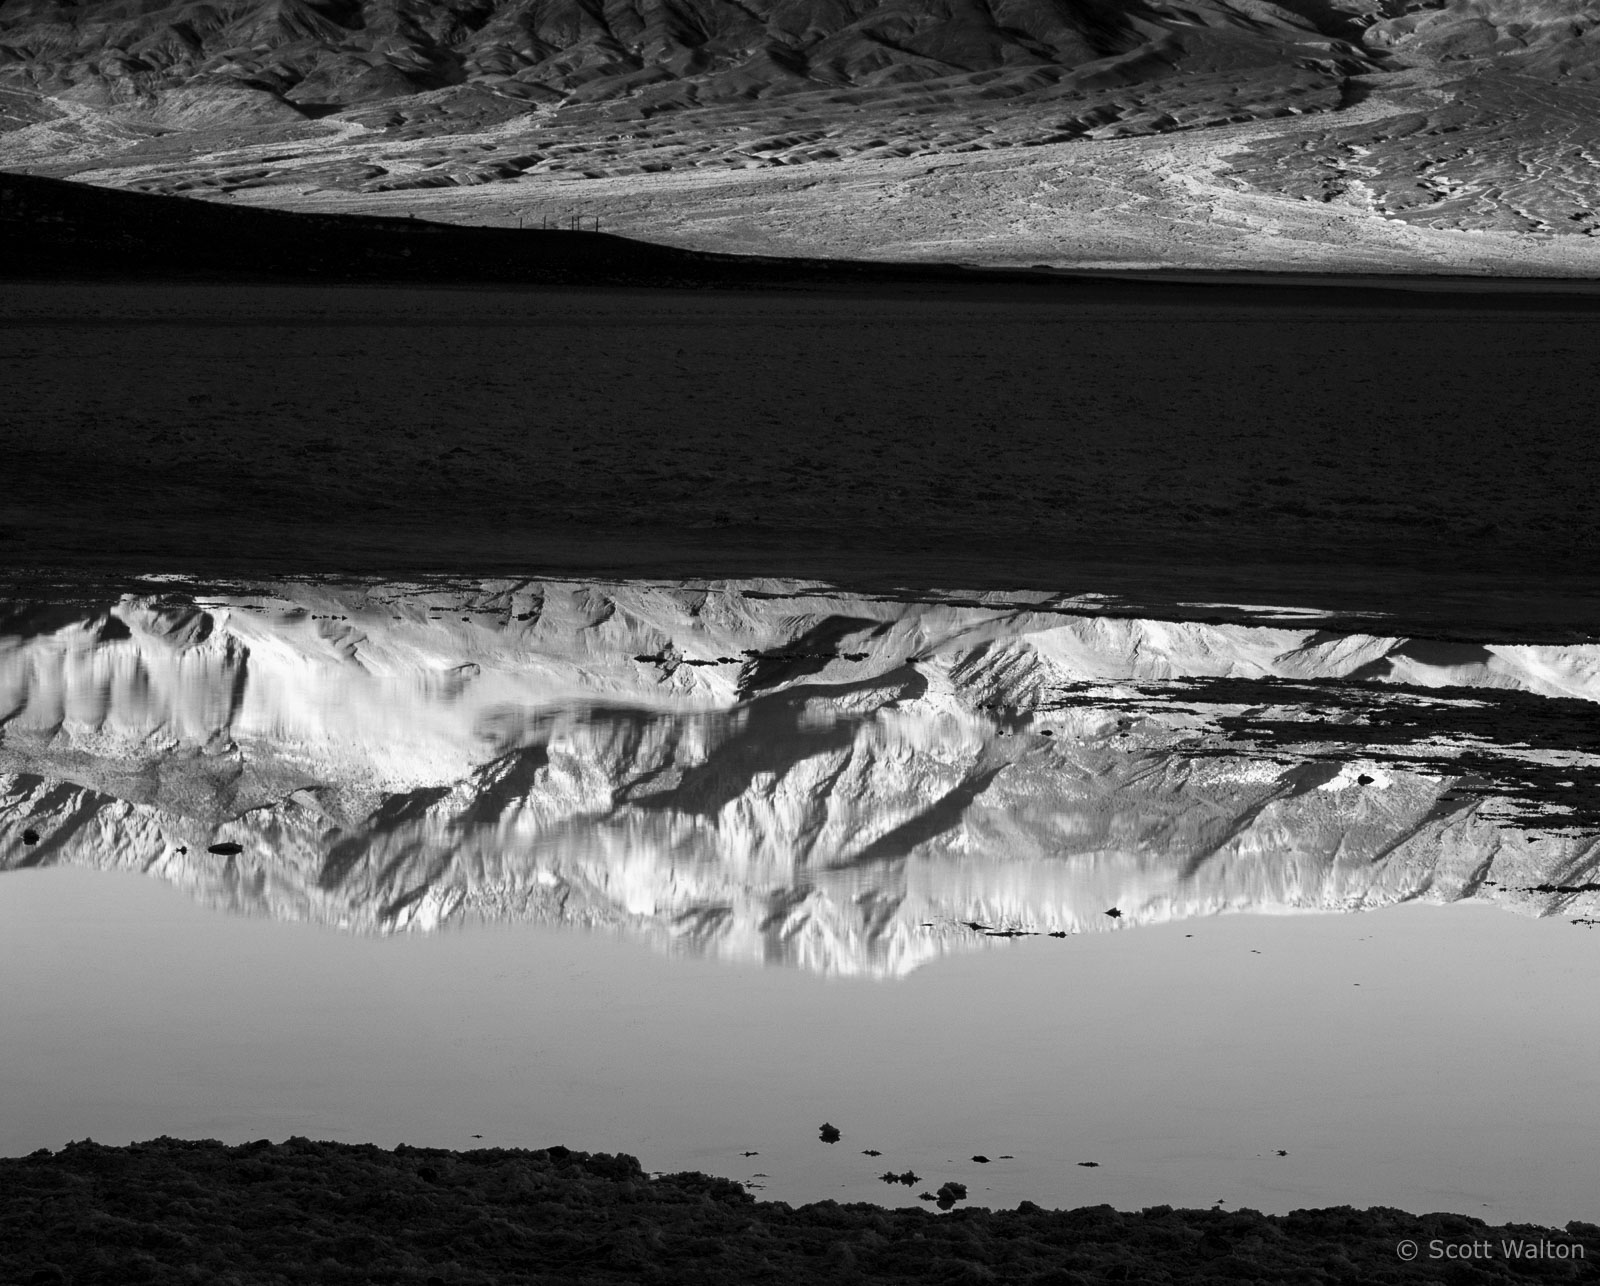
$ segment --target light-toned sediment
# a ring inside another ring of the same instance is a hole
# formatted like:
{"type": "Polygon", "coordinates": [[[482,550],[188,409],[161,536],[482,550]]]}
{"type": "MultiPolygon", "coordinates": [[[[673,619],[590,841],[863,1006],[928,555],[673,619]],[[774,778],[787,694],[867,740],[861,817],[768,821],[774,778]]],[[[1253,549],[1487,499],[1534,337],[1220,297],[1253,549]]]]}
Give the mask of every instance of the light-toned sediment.
{"type": "MultiPolygon", "coordinates": [[[[241,189],[226,199],[303,210],[404,215],[468,224],[528,226],[580,216],[620,234],[691,248],[756,253],[1092,268],[1448,273],[1541,277],[1600,275],[1600,241],[1588,237],[1425,226],[1380,210],[1359,185],[1327,203],[1256,186],[1231,173],[1234,160],[1256,147],[1292,152],[1297,140],[1320,140],[1331,128],[1372,129],[1450,104],[1447,76],[1418,71],[1373,81],[1371,97],[1332,116],[1305,115],[1132,138],[1098,138],[1028,147],[899,157],[866,155],[778,168],[705,169],[589,178],[533,173],[510,183],[390,192],[350,192],[314,187],[241,189]]],[[[84,172],[85,181],[128,183],[135,170],[84,172]]]]}

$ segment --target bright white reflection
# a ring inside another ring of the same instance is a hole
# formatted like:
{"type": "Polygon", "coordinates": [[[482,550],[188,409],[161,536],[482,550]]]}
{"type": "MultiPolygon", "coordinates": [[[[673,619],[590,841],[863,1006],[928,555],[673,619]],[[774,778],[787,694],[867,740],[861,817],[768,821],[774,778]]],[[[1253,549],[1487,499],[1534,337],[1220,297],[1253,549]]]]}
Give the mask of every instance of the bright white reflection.
{"type": "Polygon", "coordinates": [[[996,945],[999,934],[1104,932],[1235,911],[1350,910],[1411,900],[1484,898],[1534,913],[1593,919],[1598,902],[1593,702],[1600,697],[1600,646],[1506,646],[1339,633],[1283,617],[1215,623],[1119,615],[1102,599],[1007,595],[865,597],[802,584],[591,584],[522,580],[459,585],[295,586],[7,605],[0,617],[0,868],[75,865],[150,871],[228,910],[382,933],[488,920],[607,926],[675,951],[890,978],[954,950],[996,945]]]}

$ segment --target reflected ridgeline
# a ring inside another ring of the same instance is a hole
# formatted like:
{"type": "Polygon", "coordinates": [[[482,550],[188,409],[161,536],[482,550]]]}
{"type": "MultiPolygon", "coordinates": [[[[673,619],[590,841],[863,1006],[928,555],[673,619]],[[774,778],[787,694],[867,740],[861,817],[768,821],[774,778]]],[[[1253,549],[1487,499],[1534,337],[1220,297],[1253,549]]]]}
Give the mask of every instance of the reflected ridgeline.
{"type": "Polygon", "coordinates": [[[1594,918],[1597,904],[1600,647],[1451,644],[1319,630],[1313,615],[1251,608],[1226,621],[1138,616],[1100,598],[1010,594],[867,596],[799,583],[614,584],[512,580],[469,584],[279,585],[214,594],[186,584],[97,600],[0,604],[0,864],[9,870],[58,864],[149,871],[229,910],[383,933],[494,919],[607,927],[681,950],[844,973],[898,975],[945,951],[1019,933],[1081,933],[1232,911],[1352,910],[1412,899],[1490,898],[1535,913],[1594,918]]]}

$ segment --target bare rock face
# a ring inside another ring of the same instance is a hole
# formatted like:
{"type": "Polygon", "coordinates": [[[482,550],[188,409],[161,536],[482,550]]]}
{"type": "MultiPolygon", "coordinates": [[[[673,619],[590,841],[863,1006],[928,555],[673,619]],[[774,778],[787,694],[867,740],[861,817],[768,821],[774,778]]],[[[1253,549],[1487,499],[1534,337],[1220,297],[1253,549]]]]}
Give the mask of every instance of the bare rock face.
{"type": "Polygon", "coordinates": [[[1445,64],[1491,63],[1501,69],[1552,81],[1563,79],[1586,81],[1600,80],[1600,35],[1595,29],[1600,10],[1589,0],[1448,0],[1442,4],[1409,0],[1374,24],[1365,35],[1365,44],[1372,49],[1445,64]]]}
{"type": "Polygon", "coordinates": [[[1593,708],[1600,695],[1600,649],[1438,643],[1320,631],[1308,625],[1212,623],[1098,616],[1089,603],[1043,596],[888,601],[793,584],[610,585],[525,581],[447,588],[413,585],[128,598],[96,605],[15,604],[0,632],[0,870],[62,863],[147,870],[220,907],[371,932],[424,931],[459,920],[511,919],[613,927],[672,949],[835,972],[897,974],[946,952],[1024,934],[1122,931],[1140,924],[1240,910],[1353,910],[1411,899],[1487,898],[1530,913],[1594,916],[1600,851],[1593,708]]]}

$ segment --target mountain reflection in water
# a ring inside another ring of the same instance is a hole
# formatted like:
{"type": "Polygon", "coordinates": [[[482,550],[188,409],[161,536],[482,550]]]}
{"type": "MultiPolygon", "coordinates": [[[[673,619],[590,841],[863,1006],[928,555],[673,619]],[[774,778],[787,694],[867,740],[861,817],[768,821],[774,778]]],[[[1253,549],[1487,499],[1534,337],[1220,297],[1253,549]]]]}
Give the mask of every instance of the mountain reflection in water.
{"type": "Polygon", "coordinates": [[[0,606],[0,868],[61,864],[147,870],[229,910],[383,933],[489,919],[609,927],[674,948],[833,972],[890,976],[1001,934],[1096,932],[1226,911],[1351,910],[1408,900],[1490,899],[1536,914],[1597,915],[1600,646],[1471,645],[1333,632],[1294,617],[1226,623],[1122,616],[1097,599],[1015,595],[873,597],[799,583],[591,583],[511,580],[470,584],[286,585],[216,594],[189,587],[89,601],[18,601],[0,606]]]}

